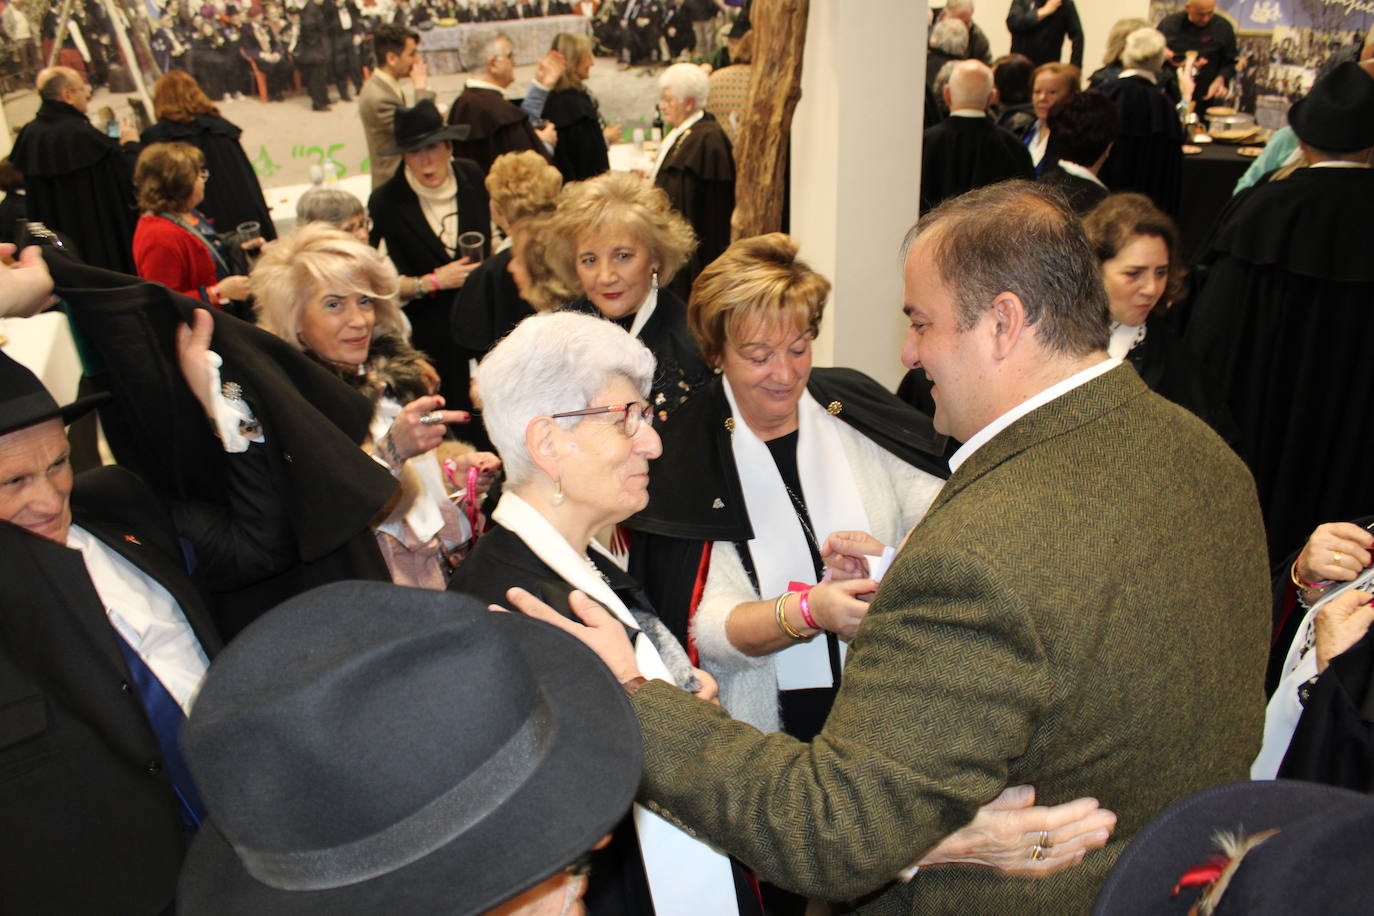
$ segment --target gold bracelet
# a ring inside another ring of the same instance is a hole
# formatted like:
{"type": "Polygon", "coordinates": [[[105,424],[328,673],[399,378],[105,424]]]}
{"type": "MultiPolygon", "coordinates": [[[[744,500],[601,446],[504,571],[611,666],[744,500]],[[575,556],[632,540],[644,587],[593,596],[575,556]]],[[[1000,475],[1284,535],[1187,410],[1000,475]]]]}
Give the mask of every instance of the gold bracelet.
{"type": "Polygon", "coordinates": [[[781,595],[775,602],[775,619],[780,630],[789,638],[795,641],[807,641],[810,637],[794,629],[785,619],[785,601],[795,592],[789,591],[781,595]]]}
{"type": "Polygon", "coordinates": [[[1314,584],[1306,582],[1298,575],[1296,567],[1299,558],[1295,558],[1290,568],[1290,581],[1301,590],[1322,590],[1329,586],[1330,582],[1325,585],[1318,583],[1314,584]]]}

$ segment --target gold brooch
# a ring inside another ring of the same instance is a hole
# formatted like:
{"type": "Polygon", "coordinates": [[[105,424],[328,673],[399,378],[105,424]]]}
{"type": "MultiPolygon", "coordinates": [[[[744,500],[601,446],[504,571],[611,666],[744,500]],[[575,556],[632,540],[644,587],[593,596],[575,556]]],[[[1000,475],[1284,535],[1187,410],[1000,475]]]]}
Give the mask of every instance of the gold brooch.
{"type": "Polygon", "coordinates": [[[837,400],[830,402],[826,409],[828,414],[835,416],[839,415],[842,410],[842,403],[837,400]]]}
{"type": "Polygon", "coordinates": [[[724,424],[725,428],[728,432],[733,433],[735,426],[735,421],[733,417],[725,418],[724,424]]]}

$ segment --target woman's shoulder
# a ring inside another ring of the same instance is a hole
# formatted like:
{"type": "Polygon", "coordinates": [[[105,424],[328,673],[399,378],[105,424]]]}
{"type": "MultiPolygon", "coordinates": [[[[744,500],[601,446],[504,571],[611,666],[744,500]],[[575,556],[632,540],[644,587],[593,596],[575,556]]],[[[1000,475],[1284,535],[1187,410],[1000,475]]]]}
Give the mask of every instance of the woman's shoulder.
{"type": "Polygon", "coordinates": [[[949,477],[948,464],[941,458],[947,440],[935,430],[930,417],[903,401],[866,374],[847,368],[817,368],[812,370],[808,391],[828,414],[839,419],[856,432],[905,462],[942,479],[949,477]]]}
{"type": "Polygon", "coordinates": [[[560,601],[566,608],[566,600],[571,588],[532,551],[518,535],[501,525],[495,525],[481,536],[472,551],[455,572],[448,584],[448,590],[469,595],[482,601],[508,606],[506,591],[515,586],[523,587],[557,608],[560,601]]]}

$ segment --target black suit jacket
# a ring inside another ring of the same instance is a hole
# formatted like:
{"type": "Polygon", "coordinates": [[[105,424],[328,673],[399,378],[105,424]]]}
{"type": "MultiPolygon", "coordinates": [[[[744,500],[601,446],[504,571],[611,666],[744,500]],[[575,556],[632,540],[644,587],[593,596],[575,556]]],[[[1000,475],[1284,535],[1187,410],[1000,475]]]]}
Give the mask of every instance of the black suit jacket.
{"type": "MultiPolygon", "coordinates": [[[[175,797],[154,735],[102,604],[79,552],[0,522],[0,571],[6,584],[0,595],[0,805],[4,828],[0,833],[0,900],[8,913],[160,913],[171,903],[186,842],[175,797]]],[[[130,471],[110,466],[79,476],[72,495],[74,521],[164,586],[180,607],[210,657],[220,647],[201,592],[186,570],[173,524],[149,489],[130,471]]]]}

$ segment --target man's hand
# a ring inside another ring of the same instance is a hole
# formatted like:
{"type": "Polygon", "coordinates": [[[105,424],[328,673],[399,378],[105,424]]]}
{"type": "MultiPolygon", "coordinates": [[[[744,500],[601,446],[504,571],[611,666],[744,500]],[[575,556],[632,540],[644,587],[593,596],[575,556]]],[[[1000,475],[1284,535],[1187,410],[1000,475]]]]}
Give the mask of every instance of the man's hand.
{"type": "Polygon", "coordinates": [[[127,118],[121,118],[118,123],[119,129],[119,143],[135,142],[139,139],[139,135],[132,121],[127,118]]]}
{"type": "MultiPolygon", "coordinates": [[[[38,246],[28,246],[18,254],[18,258],[12,263],[0,263],[0,316],[30,317],[58,301],[52,294],[54,284],[38,246]]],[[[0,245],[0,258],[8,259],[15,254],[16,246],[6,243],[0,245]]]]}
{"type": "Polygon", "coordinates": [[[619,682],[623,683],[641,676],[634,650],[620,621],[582,592],[575,590],[569,596],[570,607],[583,624],[568,619],[522,588],[512,588],[507,593],[507,600],[520,612],[550,624],[576,637],[587,645],[599,656],[619,682]]]}
{"type": "Polygon", "coordinates": [[[1318,612],[1314,621],[1316,662],[1318,672],[1324,672],[1331,660],[1348,649],[1364,637],[1374,619],[1374,604],[1369,603],[1374,596],[1365,591],[1350,590],[1332,599],[1318,612]]]}
{"type": "Polygon", "coordinates": [[[556,146],[558,137],[556,126],[551,121],[547,121],[543,127],[535,130],[535,132],[539,139],[550,147],[556,146]]]}
{"type": "Polygon", "coordinates": [[[211,380],[209,349],[213,333],[213,319],[208,309],[198,308],[193,311],[193,325],[181,324],[177,330],[177,350],[180,367],[188,386],[209,417],[215,417],[214,391],[211,380]]]}
{"type": "Polygon", "coordinates": [[[1227,87],[1224,77],[1218,76],[1213,81],[1209,87],[1205,99],[1206,100],[1217,98],[1224,98],[1227,94],[1227,87]]]}
{"type": "Polygon", "coordinates": [[[1050,15],[1059,10],[1062,5],[1063,0],[1048,0],[1045,4],[1037,10],[1037,16],[1041,21],[1050,15]]]}
{"type": "Polygon", "coordinates": [[[420,90],[425,90],[428,86],[428,70],[423,57],[417,53],[416,61],[411,70],[410,76],[415,89],[420,90]]]}
{"type": "Polygon", "coordinates": [[[946,864],[972,864],[990,867],[1009,877],[1042,878],[1080,862],[1086,852],[1103,846],[1115,828],[1116,816],[1090,797],[1052,807],[1034,806],[1035,790],[1030,785],[1006,788],[997,798],[981,807],[970,823],[944,839],[914,864],[924,867],[946,864]],[[1043,858],[1031,858],[1034,848],[1041,845],[1043,858]]]}

